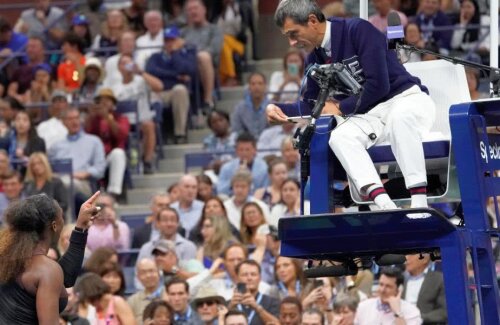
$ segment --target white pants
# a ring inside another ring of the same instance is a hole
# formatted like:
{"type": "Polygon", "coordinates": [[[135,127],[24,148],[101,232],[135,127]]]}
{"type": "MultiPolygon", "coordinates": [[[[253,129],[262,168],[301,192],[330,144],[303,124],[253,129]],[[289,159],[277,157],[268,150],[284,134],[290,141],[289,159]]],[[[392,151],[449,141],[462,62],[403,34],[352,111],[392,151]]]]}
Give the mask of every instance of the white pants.
{"type": "Polygon", "coordinates": [[[368,153],[367,149],[377,144],[388,142],[405,179],[406,187],[425,186],[427,182],[424,153],[422,143],[422,137],[433,125],[435,117],[435,104],[429,96],[420,90],[419,86],[414,86],[385,102],[381,103],[365,114],[357,114],[349,118],[343,123],[338,119],[339,124],[331,133],[329,144],[334,153],[338,158],[350,178],[359,192],[365,194],[363,190],[367,185],[376,184],[382,185],[380,178],[368,153]],[[369,137],[372,132],[378,137],[372,141],[369,137]]]}
{"type": "Polygon", "coordinates": [[[109,171],[109,177],[107,189],[108,193],[118,194],[118,195],[122,193],[122,189],[124,177],[126,166],[126,154],[124,150],[120,148],[115,148],[107,155],[106,160],[108,165],[109,171]]]}

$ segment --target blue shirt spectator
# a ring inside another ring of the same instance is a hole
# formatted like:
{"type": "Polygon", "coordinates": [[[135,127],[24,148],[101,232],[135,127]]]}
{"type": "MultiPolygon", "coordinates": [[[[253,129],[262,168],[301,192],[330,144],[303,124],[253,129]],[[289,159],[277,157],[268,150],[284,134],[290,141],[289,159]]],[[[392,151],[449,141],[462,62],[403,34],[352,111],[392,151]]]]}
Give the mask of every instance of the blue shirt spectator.
{"type": "Polygon", "coordinates": [[[421,3],[421,9],[415,18],[415,23],[420,27],[424,41],[428,42],[433,41],[439,46],[441,52],[445,54],[450,50],[453,33],[453,26],[449,18],[444,12],[440,10],[440,0],[423,0],[421,3]],[[435,31],[434,28],[443,27],[447,27],[445,26],[451,27],[447,30],[441,30],[435,31]]]}
{"type": "MultiPolygon", "coordinates": [[[[23,51],[28,41],[27,36],[13,31],[12,27],[8,21],[4,18],[0,16],[0,56],[8,56],[15,52],[23,51]]],[[[22,63],[26,63],[27,59],[25,55],[21,55],[20,60],[22,63]]]]}

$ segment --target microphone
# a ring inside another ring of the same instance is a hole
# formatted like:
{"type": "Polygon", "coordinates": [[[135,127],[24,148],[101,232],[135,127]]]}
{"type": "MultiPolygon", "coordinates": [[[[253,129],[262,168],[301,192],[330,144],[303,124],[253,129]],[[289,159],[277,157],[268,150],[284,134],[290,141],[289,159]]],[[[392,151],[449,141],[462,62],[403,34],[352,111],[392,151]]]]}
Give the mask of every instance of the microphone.
{"type": "Polygon", "coordinates": [[[402,24],[399,16],[397,12],[391,11],[388,15],[387,19],[388,21],[388,25],[386,33],[388,41],[388,49],[396,49],[396,45],[404,43],[404,28],[402,24]]]}
{"type": "Polygon", "coordinates": [[[387,266],[403,264],[407,261],[405,255],[395,254],[385,254],[375,258],[375,263],[380,266],[387,266]]]}

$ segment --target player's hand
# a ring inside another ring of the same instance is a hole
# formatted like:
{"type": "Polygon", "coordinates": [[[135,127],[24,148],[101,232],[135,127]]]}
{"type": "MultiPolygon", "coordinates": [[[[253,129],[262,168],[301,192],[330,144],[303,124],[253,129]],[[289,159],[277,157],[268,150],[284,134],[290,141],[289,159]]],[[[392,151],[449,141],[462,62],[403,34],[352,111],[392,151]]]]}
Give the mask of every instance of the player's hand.
{"type": "Polygon", "coordinates": [[[287,118],[288,118],[279,107],[273,104],[268,104],[266,108],[266,113],[268,121],[271,124],[277,124],[288,123],[287,118]]]}
{"type": "Polygon", "coordinates": [[[92,195],[87,201],[82,204],[76,222],[76,226],[83,229],[87,229],[91,224],[100,210],[100,208],[96,207],[96,201],[101,191],[98,191],[92,195]]]}

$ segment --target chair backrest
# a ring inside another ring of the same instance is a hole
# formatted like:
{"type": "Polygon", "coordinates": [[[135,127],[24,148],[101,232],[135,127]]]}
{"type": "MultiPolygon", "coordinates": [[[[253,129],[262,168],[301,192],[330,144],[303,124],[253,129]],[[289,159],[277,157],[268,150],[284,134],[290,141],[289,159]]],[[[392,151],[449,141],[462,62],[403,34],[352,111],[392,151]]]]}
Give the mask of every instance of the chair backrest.
{"type": "Polygon", "coordinates": [[[130,214],[128,215],[121,215],[120,219],[128,225],[131,230],[139,228],[145,224],[145,220],[148,215],[149,217],[149,214],[130,214]]]}
{"type": "Polygon", "coordinates": [[[404,64],[407,71],[421,80],[422,84],[428,88],[430,96],[436,104],[436,120],[430,132],[439,132],[448,139],[451,138],[449,122],[449,110],[451,105],[464,102],[470,102],[470,97],[464,67],[460,65],[456,65],[444,60],[435,60],[433,61],[428,61],[409,63],[404,64]]]}
{"type": "Polygon", "coordinates": [[[70,176],[73,172],[72,165],[72,160],[68,158],[66,159],[61,159],[51,160],[50,162],[53,172],[61,174],[70,174],[70,176]]]}

